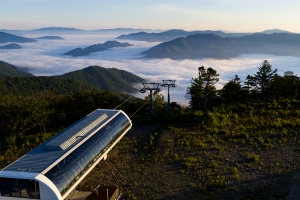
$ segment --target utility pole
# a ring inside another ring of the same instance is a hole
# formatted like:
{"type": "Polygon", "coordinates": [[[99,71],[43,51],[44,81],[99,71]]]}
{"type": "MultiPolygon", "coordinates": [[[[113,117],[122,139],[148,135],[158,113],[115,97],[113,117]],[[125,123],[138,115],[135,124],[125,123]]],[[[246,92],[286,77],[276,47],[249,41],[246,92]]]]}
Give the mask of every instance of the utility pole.
{"type": "Polygon", "coordinates": [[[170,87],[176,87],[175,82],[177,80],[161,80],[163,81],[163,85],[162,83],[161,86],[166,87],[168,87],[168,114],[170,111],[170,87]]]}
{"type": "Polygon", "coordinates": [[[153,110],[152,95],[152,91],[154,91],[153,95],[154,94],[155,94],[159,93],[160,89],[158,88],[160,84],[161,83],[157,83],[151,82],[153,83],[142,83],[144,87],[144,88],[139,91],[142,93],[144,93],[148,91],[149,89],[150,93],[150,115],[153,116],[153,110]]]}

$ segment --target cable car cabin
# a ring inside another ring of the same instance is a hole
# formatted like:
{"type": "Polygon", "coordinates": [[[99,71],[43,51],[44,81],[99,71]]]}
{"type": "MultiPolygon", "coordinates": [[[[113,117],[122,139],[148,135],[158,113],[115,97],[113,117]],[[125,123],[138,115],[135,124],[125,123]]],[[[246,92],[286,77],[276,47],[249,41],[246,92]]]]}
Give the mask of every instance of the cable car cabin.
{"type": "Polygon", "coordinates": [[[102,159],[106,160],[107,154],[128,131],[132,126],[131,122],[127,115],[122,111],[118,110],[111,110],[97,109],[44,143],[9,165],[0,171],[0,200],[22,199],[27,198],[31,199],[54,200],[63,200],[69,195],[82,180],[102,159]]]}

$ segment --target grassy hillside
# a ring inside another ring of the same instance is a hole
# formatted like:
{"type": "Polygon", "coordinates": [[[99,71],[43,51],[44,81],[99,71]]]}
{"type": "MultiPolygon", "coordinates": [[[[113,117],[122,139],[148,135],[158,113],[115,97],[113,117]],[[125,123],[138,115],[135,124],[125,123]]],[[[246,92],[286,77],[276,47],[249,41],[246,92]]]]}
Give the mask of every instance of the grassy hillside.
{"type": "Polygon", "coordinates": [[[97,87],[103,90],[110,91],[117,93],[131,93],[136,92],[136,89],[132,87],[133,82],[134,83],[139,83],[143,81],[143,79],[129,72],[123,70],[119,70],[114,68],[109,68],[107,69],[102,67],[96,66],[92,66],[79,70],[67,73],[57,77],[60,77],[66,79],[70,79],[79,80],[87,83],[97,87]]]}
{"type": "Polygon", "coordinates": [[[94,91],[102,91],[98,88],[78,80],[68,80],[60,78],[48,77],[0,77],[0,95],[14,94],[15,95],[28,95],[44,91],[50,91],[56,94],[66,94],[71,95],[76,93],[80,91],[85,91],[89,92],[94,91]]]}
{"type": "Polygon", "coordinates": [[[169,116],[158,114],[151,125],[141,124],[140,117],[133,119],[134,127],[117,145],[108,155],[108,159],[100,163],[85,179],[78,188],[82,190],[87,190],[99,185],[114,185],[120,187],[123,194],[127,194],[127,199],[158,199],[162,200],[173,199],[254,199],[284,199],[288,198],[293,181],[300,169],[299,159],[300,140],[299,101],[274,101],[215,107],[213,111],[208,112],[182,110],[178,112],[174,112],[169,116]]]}
{"type": "Polygon", "coordinates": [[[8,63],[1,61],[0,62],[0,77],[7,77],[5,76],[12,77],[32,77],[33,75],[29,73],[23,72],[19,70],[14,66],[8,63]]]}

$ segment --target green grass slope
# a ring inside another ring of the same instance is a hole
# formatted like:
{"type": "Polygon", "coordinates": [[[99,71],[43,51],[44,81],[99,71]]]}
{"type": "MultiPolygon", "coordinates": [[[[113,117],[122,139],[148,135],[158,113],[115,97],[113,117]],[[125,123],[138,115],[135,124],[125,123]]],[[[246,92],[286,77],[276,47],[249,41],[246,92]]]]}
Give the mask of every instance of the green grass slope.
{"type": "Polygon", "coordinates": [[[112,68],[107,69],[102,67],[96,66],[92,66],[79,70],[67,73],[57,77],[60,77],[66,79],[73,79],[82,81],[97,87],[103,90],[109,91],[117,93],[131,93],[136,92],[136,90],[132,85],[132,84],[137,83],[139,83],[143,81],[143,79],[129,72],[112,68]]]}
{"type": "Polygon", "coordinates": [[[66,94],[71,95],[76,93],[80,91],[85,91],[89,92],[96,91],[102,91],[98,88],[78,80],[68,80],[60,78],[52,77],[0,77],[0,95],[5,95],[9,94],[18,95],[28,95],[44,91],[50,91],[56,94],[66,94]]]}
{"type": "Polygon", "coordinates": [[[14,66],[8,63],[1,61],[0,62],[0,77],[33,77],[33,75],[29,73],[23,72],[19,70],[14,66]]]}

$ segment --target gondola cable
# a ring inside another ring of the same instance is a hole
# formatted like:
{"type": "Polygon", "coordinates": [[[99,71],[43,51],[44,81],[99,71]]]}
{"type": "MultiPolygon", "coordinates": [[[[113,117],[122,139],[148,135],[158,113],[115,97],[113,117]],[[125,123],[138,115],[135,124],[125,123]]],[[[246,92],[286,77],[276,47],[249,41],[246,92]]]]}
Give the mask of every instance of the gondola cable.
{"type": "MultiPolygon", "coordinates": [[[[116,107],[115,106],[114,110],[121,106],[122,105],[126,102],[131,98],[134,96],[130,96],[130,97],[116,107]]],[[[130,119],[141,109],[147,104],[147,102],[141,106],[135,113],[134,111],[134,114],[130,116],[130,119]]]]}
{"type": "Polygon", "coordinates": [[[113,109],[114,110],[118,108],[118,107],[122,105],[126,102],[131,98],[134,96],[130,96],[128,99],[123,102],[113,109]]]}
{"type": "Polygon", "coordinates": [[[130,119],[143,107],[147,104],[147,102],[141,106],[134,114],[130,116],[130,119]]]}

